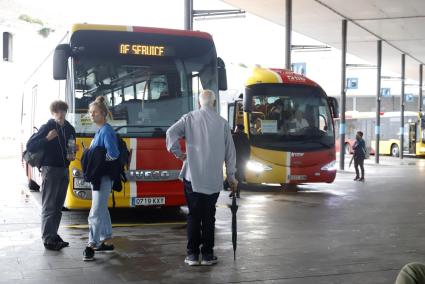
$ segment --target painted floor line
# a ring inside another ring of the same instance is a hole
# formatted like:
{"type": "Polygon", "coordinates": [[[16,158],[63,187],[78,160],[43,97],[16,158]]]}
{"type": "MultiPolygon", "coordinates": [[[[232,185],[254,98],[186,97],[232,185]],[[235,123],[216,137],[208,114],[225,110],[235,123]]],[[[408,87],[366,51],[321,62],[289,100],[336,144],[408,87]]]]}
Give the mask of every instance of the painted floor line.
{"type": "MultiPolygon", "coordinates": [[[[168,223],[144,223],[136,224],[138,223],[128,224],[112,224],[112,227],[118,228],[119,227],[140,227],[159,226],[178,225],[184,225],[187,223],[185,222],[170,222],[168,223]]],[[[88,224],[75,224],[73,225],[67,225],[61,226],[62,228],[77,229],[88,229],[88,224]]]]}

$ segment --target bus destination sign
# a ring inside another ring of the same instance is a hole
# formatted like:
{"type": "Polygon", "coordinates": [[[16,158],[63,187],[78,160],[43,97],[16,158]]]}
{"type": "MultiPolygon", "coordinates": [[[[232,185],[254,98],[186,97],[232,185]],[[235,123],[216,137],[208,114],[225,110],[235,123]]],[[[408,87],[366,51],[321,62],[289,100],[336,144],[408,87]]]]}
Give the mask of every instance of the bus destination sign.
{"type": "Polygon", "coordinates": [[[157,45],[137,44],[128,44],[122,43],[119,47],[119,53],[125,55],[129,55],[150,56],[155,56],[160,57],[170,55],[170,51],[168,47],[164,46],[157,45]]]}

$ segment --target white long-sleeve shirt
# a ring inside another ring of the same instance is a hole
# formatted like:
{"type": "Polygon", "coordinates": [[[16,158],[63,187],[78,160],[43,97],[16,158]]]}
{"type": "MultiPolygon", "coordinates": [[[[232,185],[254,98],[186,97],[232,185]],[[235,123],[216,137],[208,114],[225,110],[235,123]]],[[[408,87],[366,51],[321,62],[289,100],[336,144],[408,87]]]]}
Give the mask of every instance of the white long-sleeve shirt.
{"type": "Polygon", "coordinates": [[[206,106],[185,115],[167,130],[166,142],[168,151],[174,154],[177,158],[181,158],[183,153],[180,147],[179,139],[185,137],[187,156],[180,173],[180,177],[192,182],[193,191],[209,195],[219,192],[223,187],[223,163],[226,163],[226,171],[228,181],[235,181],[236,161],[236,153],[228,122],[224,119],[211,107],[206,106]]]}

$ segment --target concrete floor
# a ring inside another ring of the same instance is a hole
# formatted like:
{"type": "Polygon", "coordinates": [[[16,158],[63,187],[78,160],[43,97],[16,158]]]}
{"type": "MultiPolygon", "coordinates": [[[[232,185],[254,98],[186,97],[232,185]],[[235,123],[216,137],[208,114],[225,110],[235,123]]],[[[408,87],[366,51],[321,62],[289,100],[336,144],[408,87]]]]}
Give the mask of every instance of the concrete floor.
{"type": "Polygon", "coordinates": [[[242,192],[238,214],[238,241],[237,258],[234,263],[231,241],[231,214],[227,206],[230,202],[226,192],[222,193],[218,202],[216,229],[216,252],[220,262],[212,267],[188,267],[183,262],[186,246],[184,213],[164,210],[119,210],[113,212],[115,252],[107,254],[98,253],[96,262],[86,263],[82,261],[82,252],[87,240],[87,211],[64,212],[60,235],[70,242],[70,247],[58,252],[45,251],[40,240],[39,193],[28,193],[24,188],[17,161],[10,159],[0,160],[3,184],[0,190],[0,283],[232,283],[393,283],[399,270],[404,264],[414,261],[425,261],[425,174],[425,160],[383,158],[380,166],[373,165],[372,159],[366,163],[366,183],[353,182],[353,168],[338,173],[336,181],[332,184],[311,184],[303,186],[298,193],[284,193],[279,188],[253,189],[242,192]],[[121,228],[120,224],[133,224],[121,228]]]}

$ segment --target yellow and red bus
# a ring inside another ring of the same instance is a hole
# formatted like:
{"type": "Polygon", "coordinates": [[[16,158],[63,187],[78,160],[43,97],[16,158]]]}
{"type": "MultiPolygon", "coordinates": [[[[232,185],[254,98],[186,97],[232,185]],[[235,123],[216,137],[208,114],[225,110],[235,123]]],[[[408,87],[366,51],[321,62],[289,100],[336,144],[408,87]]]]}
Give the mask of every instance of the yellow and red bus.
{"type": "MultiPolygon", "coordinates": [[[[48,106],[53,99],[63,99],[70,105],[67,118],[76,129],[79,151],[70,166],[70,179],[65,206],[70,209],[91,208],[91,193],[90,184],[84,182],[80,162],[83,146],[89,146],[96,130],[87,115],[89,104],[98,96],[106,97],[109,105],[110,116],[108,121],[125,141],[130,152],[130,159],[127,175],[129,182],[125,183],[122,192],[114,192],[116,207],[159,206],[179,206],[185,204],[183,186],[178,177],[182,165],[174,156],[167,152],[165,144],[165,134],[167,129],[184,114],[197,107],[198,94],[203,89],[210,89],[216,92],[227,88],[224,62],[217,57],[214,43],[210,34],[204,32],[142,27],[81,24],[75,24],[65,42],[58,45],[50,58],[27,83],[22,102],[22,115],[23,137],[28,138],[34,130],[34,126],[38,127],[49,119],[48,106]],[[56,80],[52,80],[52,68],[53,63],[53,76],[56,80]]],[[[27,174],[30,181],[40,183],[40,173],[26,164],[27,174]]]]}
{"type": "MultiPolygon", "coordinates": [[[[376,112],[364,112],[350,111],[346,113],[346,122],[345,151],[347,154],[352,153],[352,148],[355,141],[355,136],[357,131],[363,131],[367,147],[372,155],[375,153],[376,139],[375,133],[376,129],[376,112]]],[[[425,156],[425,113],[409,111],[404,111],[404,121],[405,123],[403,128],[404,144],[403,154],[419,156],[425,156]]],[[[380,112],[380,134],[379,153],[383,155],[390,155],[396,157],[400,156],[400,112],[380,112]]],[[[339,120],[335,125],[339,128],[339,120]]],[[[339,140],[337,140],[337,148],[339,148],[339,140]]]]}
{"type": "Polygon", "coordinates": [[[336,99],[329,97],[318,84],[301,75],[286,70],[261,68],[257,67],[253,69],[252,75],[247,79],[243,101],[238,101],[229,104],[228,109],[229,122],[232,128],[237,124],[243,124],[251,144],[251,155],[246,167],[246,180],[248,184],[270,184],[293,185],[314,182],[325,182],[330,183],[334,181],[336,174],[335,135],[333,117],[337,117],[338,113],[336,99]]]}

